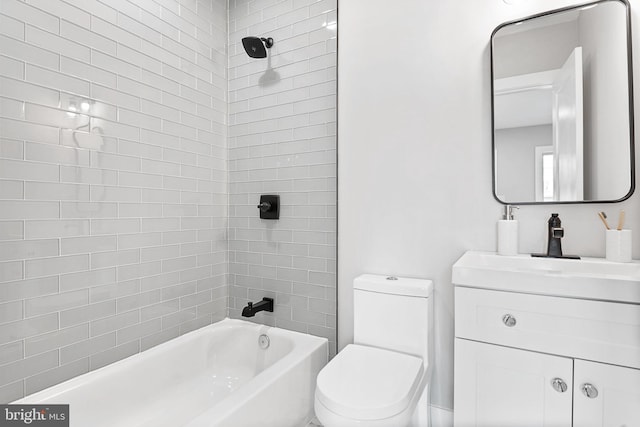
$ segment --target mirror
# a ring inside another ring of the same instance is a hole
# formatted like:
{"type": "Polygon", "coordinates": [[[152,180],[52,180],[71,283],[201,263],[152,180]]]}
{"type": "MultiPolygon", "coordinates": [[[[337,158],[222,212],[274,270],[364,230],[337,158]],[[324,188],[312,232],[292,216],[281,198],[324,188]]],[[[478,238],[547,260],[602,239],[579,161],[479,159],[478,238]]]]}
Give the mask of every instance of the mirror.
{"type": "Polygon", "coordinates": [[[622,201],[631,196],[635,187],[634,166],[632,84],[629,4],[623,0],[604,0],[580,6],[557,10],[500,25],[493,33],[491,39],[493,148],[493,191],[497,201],[507,204],[610,202],[622,201]]]}

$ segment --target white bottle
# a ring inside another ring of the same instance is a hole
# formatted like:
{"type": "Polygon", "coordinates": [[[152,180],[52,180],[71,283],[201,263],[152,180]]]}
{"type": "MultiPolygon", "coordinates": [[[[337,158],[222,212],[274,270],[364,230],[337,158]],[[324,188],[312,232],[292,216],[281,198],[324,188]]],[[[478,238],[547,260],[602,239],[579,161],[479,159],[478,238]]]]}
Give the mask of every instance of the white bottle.
{"type": "Polygon", "coordinates": [[[497,252],[500,255],[516,255],[518,252],[518,221],[514,219],[513,213],[513,209],[518,209],[518,207],[509,205],[505,205],[505,211],[502,219],[498,221],[497,228],[498,237],[497,252]]]}

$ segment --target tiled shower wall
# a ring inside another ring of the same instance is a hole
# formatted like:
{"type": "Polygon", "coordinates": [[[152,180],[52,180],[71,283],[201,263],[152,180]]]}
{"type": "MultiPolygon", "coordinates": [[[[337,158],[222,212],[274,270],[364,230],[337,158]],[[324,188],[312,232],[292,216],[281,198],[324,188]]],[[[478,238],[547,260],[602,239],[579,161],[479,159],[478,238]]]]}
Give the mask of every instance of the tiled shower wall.
{"type": "Polygon", "coordinates": [[[227,132],[227,5],[225,0],[0,0],[0,286],[0,402],[6,402],[125,357],[226,316],[227,305],[227,132]]]}
{"type": "Polygon", "coordinates": [[[336,62],[337,0],[231,0],[229,4],[229,197],[230,316],[237,317],[247,301],[259,301],[263,296],[274,297],[276,305],[273,315],[261,313],[256,316],[257,321],[330,338],[330,352],[335,355],[336,323],[336,62]],[[241,39],[246,36],[271,37],[276,41],[267,59],[250,59],[243,50],[241,39]],[[279,194],[282,206],[279,220],[260,220],[257,207],[260,194],[279,194]]]}

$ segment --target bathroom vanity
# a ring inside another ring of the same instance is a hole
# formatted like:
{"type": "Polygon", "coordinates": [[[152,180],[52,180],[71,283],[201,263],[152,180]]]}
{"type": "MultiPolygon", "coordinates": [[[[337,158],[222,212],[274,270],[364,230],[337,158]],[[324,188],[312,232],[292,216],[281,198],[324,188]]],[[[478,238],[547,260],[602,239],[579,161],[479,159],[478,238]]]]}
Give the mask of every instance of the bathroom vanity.
{"type": "Polygon", "coordinates": [[[455,288],[455,370],[454,425],[458,427],[477,426],[544,426],[553,427],[640,426],[640,263],[615,263],[593,258],[578,260],[533,258],[528,255],[502,256],[485,252],[467,252],[454,264],[452,277],[455,288]]]}

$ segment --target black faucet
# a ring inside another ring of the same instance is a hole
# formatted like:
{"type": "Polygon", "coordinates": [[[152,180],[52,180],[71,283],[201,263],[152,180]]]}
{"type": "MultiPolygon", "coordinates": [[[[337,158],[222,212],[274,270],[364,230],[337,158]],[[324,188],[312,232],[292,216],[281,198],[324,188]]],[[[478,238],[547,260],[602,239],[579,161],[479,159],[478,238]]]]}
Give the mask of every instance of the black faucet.
{"type": "Polygon", "coordinates": [[[273,298],[269,298],[265,297],[261,301],[254,304],[250,301],[247,306],[243,308],[242,313],[242,317],[254,317],[257,312],[263,311],[274,312],[274,302],[273,298]]]}
{"type": "Polygon", "coordinates": [[[548,221],[548,240],[547,257],[561,257],[563,256],[561,244],[561,239],[564,235],[564,230],[561,226],[561,221],[559,217],[558,213],[552,213],[551,217],[548,221]]]}
{"type": "Polygon", "coordinates": [[[548,221],[548,238],[547,253],[534,253],[530,256],[537,257],[562,258],[571,259],[580,259],[580,256],[570,255],[564,255],[562,251],[561,240],[564,236],[564,229],[561,225],[561,221],[558,213],[552,213],[550,218],[548,221]]]}

